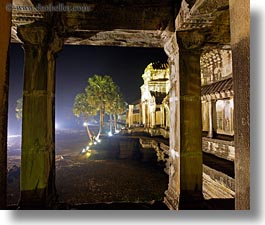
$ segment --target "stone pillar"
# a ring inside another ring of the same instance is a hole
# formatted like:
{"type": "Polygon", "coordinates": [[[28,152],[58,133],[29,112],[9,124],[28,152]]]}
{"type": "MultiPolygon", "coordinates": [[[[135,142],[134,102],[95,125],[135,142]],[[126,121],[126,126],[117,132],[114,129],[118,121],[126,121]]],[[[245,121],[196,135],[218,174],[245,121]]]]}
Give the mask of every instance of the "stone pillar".
{"type": "Polygon", "coordinates": [[[160,124],[162,124],[160,126],[164,128],[165,128],[165,107],[162,105],[160,108],[160,113],[161,111],[160,117],[160,122],[161,120],[160,124]]]}
{"type": "Polygon", "coordinates": [[[1,36],[0,41],[0,194],[0,209],[4,209],[6,206],[6,190],[7,156],[7,131],[8,109],[8,78],[9,80],[8,73],[8,51],[10,39],[11,25],[11,12],[6,11],[6,5],[11,3],[11,0],[1,0],[0,5],[0,32],[1,36]]]}
{"type": "Polygon", "coordinates": [[[133,125],[133,108],[134,106],[133,105],[129,105],[129,110],[128,115],[129,119],[128,123],[129,121],[129,127],[132,127],[133,125]]]}
{"type": "Polygon", "coordinates": [[[151,114],[151,127],[154,128],[156,124],[156,114],[155,110],[153,111],[152,109],[151,114]]]}
{"type": "Polygon", "coordinates": [[[45,24],[39,23],[22,26],[18,28],[18,33],[19,37],[24,43],[23,45],[25,54],[24,73],[23,107],[22,130],[22,145],[21,168],[21,186],[20,184],[21,193],[20,204],[21,208],[49,207],[56,195],[55,186],[55,129],[54,102],[55,80],[55,55],[62,47],[62,41],[45,24]]]}
{"type": "Polygon", "coordinates": [[[217,131],[217,117],[216,104],[217,100],[216,99],[212,99],[212,123],[213,133],[213,137],[216,135],[217,131]]]}
{"type": "Polygon", "coordinates": [[[177,40],[179,47],[179,82],[180,90],[179,94],[180,104],[180,176],[180,207],[193,207],[190,205],[202,200],[202,138],[201,93],[200,57],[201,55],[201,46],[204,40],[204,36],[196,30],[191,32],[177,32],[177,40]]]}
{"type": "Polygon", "coordinates": [[[170,119],[169,127],[170,131],[169,138],[170,151],[168,163],[169,179],[168,188],[165,194],[164,202],[171,210],[175,210],[179,208],[180,182],[180,130],[179,101],[179,51],[176,39],[175,33],[165,33],[165,42],[164,49],[169,58],[168,57],[168,62],[170,70],[170,80],[169,103],[169,121],[170,119]]]}
{"type": "Polygon", "coordinates": [[[209,138],[213,138],[213,106],[212,101],[210,96],[208,100],[209,114],[209,127],[208,136],[209,138]]]}
{"type": "MultiPolygon", "coordinates": [[[[170,57],[171,80],[170,101],[170,159],[171,163],[170,170],[169,187],[166,193],[165,203],[172,209],[182,209],[192,207],[197,203],[201,203],[202,197],[202,143],[201,96],[200,58],[201,51],[200,51],[204,38],[198,31],[191,32],[177,32],[177,43],[171,46],[179,46],[172,51],[174,55],[170,57]]],[[[174,38],[170,40],[176,42],[174,38]]]]}
{"type": "Polygon", "coordinates": [[[235,208],[238,210],[250,210],[250,107],[249,103],[250,99],[249,93],[250,85],[250,32],[250,4],[249,0],[235,1],[237,0],[229,0],[230,20],[231,38],[232,58],[234,93],[234,114],[235,146],[235,208]]]}

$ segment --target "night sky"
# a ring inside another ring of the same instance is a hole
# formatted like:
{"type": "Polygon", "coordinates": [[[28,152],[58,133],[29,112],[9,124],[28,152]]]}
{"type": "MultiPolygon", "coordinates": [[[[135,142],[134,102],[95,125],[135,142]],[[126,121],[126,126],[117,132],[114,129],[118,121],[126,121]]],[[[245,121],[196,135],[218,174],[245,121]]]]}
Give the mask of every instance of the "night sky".
{"type": "MultiPolygon", "coordinates": [[[[141,77],[146,66],[151,62],[159,61],[166,62],[167,57],[163,49],[153,48],[137,48],[90,46],[69,46],[64,46],[62,51],[58,54],[56,69],[56,123],[59,128],[75,128],[80,127],[72,112],[72,108],[74,100],[76,94],[82,92],[87,85],[87,79],[95,74],[102,75],[110,75],[114,81],[120,88],[125,98],[126,102],[130,103],[140,98],[140,86],[144,83],[141,77]]],[[[16,100],[22,96],[23,82],[23,72],[24,54],[21,45],[17,44],[12,44],[10,48],[10,61],[9,106],[9,121],[8,125],[9,135],[15,134],[19,134],[21,130],[21,122],[16,119],[15,114],[16,100]]]]}

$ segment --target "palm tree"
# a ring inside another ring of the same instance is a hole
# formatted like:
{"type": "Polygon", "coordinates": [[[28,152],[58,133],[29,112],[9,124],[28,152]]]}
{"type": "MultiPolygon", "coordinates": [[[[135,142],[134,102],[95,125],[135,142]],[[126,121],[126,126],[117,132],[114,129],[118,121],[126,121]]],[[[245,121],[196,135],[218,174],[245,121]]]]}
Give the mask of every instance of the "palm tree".
{"type": "MultiPolygon", "coordinates": [[[[107,112],[110,116],[110,121],[113,114],[115,122],[116,120],[116,114],[124,111],[123,107],[125,104],[121,93],[118,86],[114,83],[111,77],[107,75],[103,76],[98,75],[94,75],[88,79],[88,85],[85,89],[85,92],[77,95],[74,102],[73,112],[78,118],[81,114],[84,119],[85,123],[83,124],[88,125],[87,121],[89,116],[95,116],[99,111],[100,117],[100,122],[99,129],[98,133],[95,138],[97,140],[102,132],[104,123],[104,117],[107,112]]],[[[91,140],[92,136],[87,126],[86,125],[88,134],[91,140]]],[[[116,127],[116,122],[115,123],[115,129],[116,127]]]]}
{"type": "Polygon", "coordinates": [[[88,85],[85,90],[86,90],[87,97],[88,96],[94,100],[95,108],[96,106],[100,114],[100,125],[98,134],[96,138],[98,139],[103,129],[104,119],[105,114],[108,110],[108,109],[111,104],[113,96],[114,95],[117,88],[117,86],[113,81],[111,77],[107,75],[103,76],[98,75],[94,75],[94,76],[88,79],[88,85]]]}
{"type": "Polygon", "coordinates": [[[84,121],[84,125],[86,128],[89,139],[92,141],[94,137],[93,136],[91,133],[88,125],[89,125],[88,121],[89,117],[95,116],[97,113],[97,109],[94,105],[94,103],[93,99],[88,97],[86,94],[87,93],[81,93],[76,95],[75,100],[73,107],[73,111],[74,115],[78,117],[82,116],[84,121]]]}
{"type": "Polygon", "coordinates": [[[108,110],[110,115],[113,115],[114,119],[114,124],[115,132],[117,129],[117,115],[118,115],[122,114],[125,110],[126,109],[125,102],[123,98],[123,96],[118,87],[117,87],[114,95],[113,96],[110,106],[108,110]]]}

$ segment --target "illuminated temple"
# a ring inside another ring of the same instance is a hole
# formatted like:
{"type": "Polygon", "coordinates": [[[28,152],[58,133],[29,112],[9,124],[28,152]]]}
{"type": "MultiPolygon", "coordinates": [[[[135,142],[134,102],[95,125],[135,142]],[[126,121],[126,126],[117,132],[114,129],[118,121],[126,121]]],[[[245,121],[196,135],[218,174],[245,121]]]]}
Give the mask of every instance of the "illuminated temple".
{"type": "Polygon", "coordinates": [[[142,76],[144,83],[141,87],[141,99],[134,104],[129,104],[129,109],[127,123],[129,127],[137,126],[142,125],[146,128],[165,127],[169,128],[169,113],[168,96],[170,83],[169,80],[169,68],[167,63],[163,64],[159,62],[155,63],[151,63],[146,67],[142,76]]]}

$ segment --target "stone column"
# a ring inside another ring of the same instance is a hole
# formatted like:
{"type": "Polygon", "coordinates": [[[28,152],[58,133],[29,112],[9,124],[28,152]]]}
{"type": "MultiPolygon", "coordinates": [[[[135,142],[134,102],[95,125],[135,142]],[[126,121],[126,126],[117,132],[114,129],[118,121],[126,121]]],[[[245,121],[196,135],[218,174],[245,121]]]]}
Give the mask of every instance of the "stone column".
{"type": "Polygon", "coordinates": [[[129,110],[128,115],[129,119],[128,123],[129,121],[129,127],[132,127],[133,125],[133,108],[134,106],[133,105],[129,105],[129,110]]]}
{"type": "Polygon", "coordinates": [[[162,104],[162,106],[160,106],[160,113],[161,111],[160,115],[160,119],[161,123],[160,121],[160,127],[165,128],[165,108],[162,104]]]}
{"type": "Polygon", "coordinates": [[[0,194],[0,209],[4,209],[6,206],[6,190],[7,156],[7,131],[8,109],[8,83],[9,75],[8,77],[9,72],[8,65],[8,51],[10,39],[11,25],[11,12],[6,11],[6,5],[11,3],[11,0],[1,0],[0,5],[0,36],[1,34],[0,41],[0,194]]]}
{"type": "Polygon", "coordinates": [[[170,125],[169,123],[170,132],[169,137],[170,151],[168,163],[169,179],[168,188],[165,194],[164,202],[171,210],[175,210],[179,208],[180,182],[180,130],[179,101],[179,51],[176,39],[175,33],[166,32],[164,37],[165,41],[164,49],[169,58],[168,57],[168,62],[170,69],[170,80],[169,103],[169,115],[170,125]]]}
{"type": "Polygon", "coordinates": [[[212,99],[212,123],[213,133],[213,137],[216,135],[217,131],[217,117],[216,104],[217,100],[216,99],[212,99]]]}
{"type": "Polygon", "coordinates": [[[25,54],[24,73],[23,107],[22,130],[22,145],[21,168],[21,186],[20,184],[21,193],[20,204],[21,208],[49,207],[49,204],[53,201],[56,194],[55,187],[55,127],[54,104],[55,78],[55,55],[62,47],[62,41],[45,24],[39,23],[22,26],[18,28],[18,33],[19,37],[24,43],[23,45],[25,54]]]}
{"type": "Polygon", "coordinates": [[[213,138],[213,106],[212,101],[210,96],[207,100],[208,100],[209,116],[209,127],[208,136],[209,138],[213,138]]]}
{"type": "MultiPolygon", "coordinates": [[[[169,187],[166,193],[165,203],[172,209],[181,209],[197,206],[193,205],[201,202],[202,198],[202,141],[201,98],[200,58],[201,51],[200,51],[204,38],[198,31],[191,32],[177,32],[177,43],[171,45],[176,46],[173,52],[174,56],[170,56],[171,79],[170,102],[170,158],[171,162],[169,178],[169,187]]],[[[175,37],[170,40],[176,42],[175,37]]]]}
{"type": "Polygon", "coordinates": [[[249,103],[250,99],[249,93],[250,85],[250,42],[250,2],[247,0],[238,1],[234,0],[229,0],[230,20],[231,37],[232,57],[233,73],[234,95],[234,114],[235,146],[235,208],[238,210],[250,210],[250,107],[249,103]]]}
{"type": "Polygon", "coordinates": [[[179,65],[180,107],[180,183],[180,207],[192,207],[193,204],[202,200],[202,138],[201,93],[200,57],[201,55],[201,46],[204,40],[204,36],[198,31],[194,30],[189,32],[177,32],[177,40],[179,47],[179,65]]]}
{"type": "Polygon", "coordinates": [[[150,125],[153,129],[155,127],[156,123],[156,112],[152,110],[151,113],[151,121],[150,125]]]}

